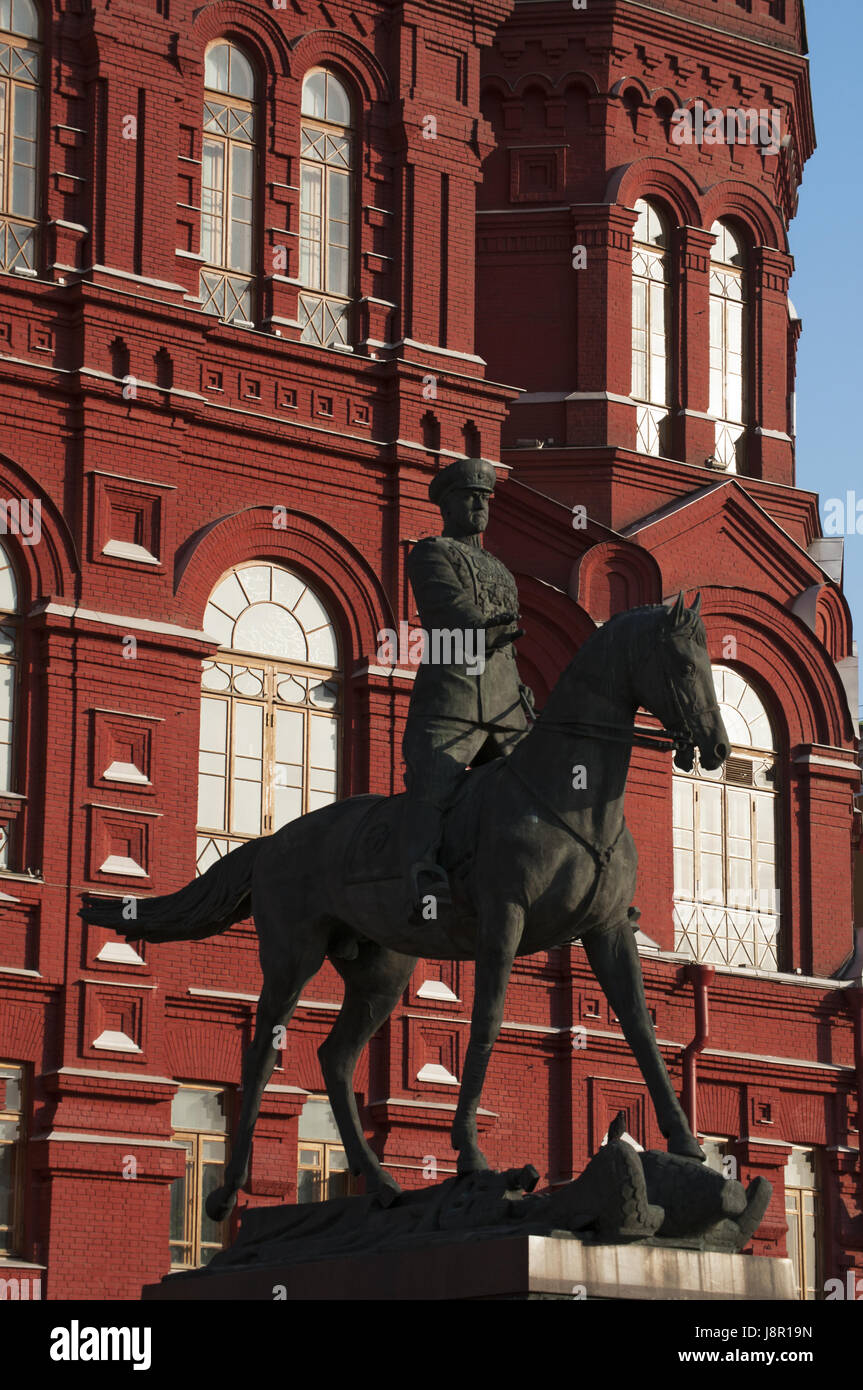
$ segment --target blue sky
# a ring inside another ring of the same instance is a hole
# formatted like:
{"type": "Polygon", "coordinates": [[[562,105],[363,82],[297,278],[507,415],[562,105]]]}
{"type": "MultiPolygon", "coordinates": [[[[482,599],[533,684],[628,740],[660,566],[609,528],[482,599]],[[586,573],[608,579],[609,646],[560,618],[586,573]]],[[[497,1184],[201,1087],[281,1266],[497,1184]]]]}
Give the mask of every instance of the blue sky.
{"type": "MultiPolygon", "coordinates": [[[[798,411],[797,486],[820,492],[822,520],[826,501],[853,491],[863,503],[863,463],[860,412],[863,401],[861,373],[863,306],[860,259],[863,254],[863,164],[856,104],[859,81],[859,59],[863,46],[863,0],[809,0],[806,7],[815,118],[818,148],[804,170],[798,214],[790,228],[791,251],[797,261],[790,294],[803,322],[797,375],[798,411]]],[[[845,535],[845,591],[854,617],[856,637],[863,651],[863,535],[845,535]]]]}

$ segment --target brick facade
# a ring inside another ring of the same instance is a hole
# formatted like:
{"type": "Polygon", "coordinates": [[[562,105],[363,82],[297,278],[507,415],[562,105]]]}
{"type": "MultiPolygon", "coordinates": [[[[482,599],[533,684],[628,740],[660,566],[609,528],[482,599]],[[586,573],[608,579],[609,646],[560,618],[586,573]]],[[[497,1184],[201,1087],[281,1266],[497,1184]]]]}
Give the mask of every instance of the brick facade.
{"type": "MultiPolygon", "coordinates": [[[[659,6],[594,0],[582,14],[563,2],[326,3],[106,4],[65,0],[43,21],[42,216],[37,274],[0,276],[0,493],[42,502],[40,543],[4,538],[18,578],[21,643],[14,795],[0,793],[0,811],[16,824],[12,860],[0,877],[0,1060],[27,1068],[27,1152],[20,1260],[40,1270],[43,1296],[130,1299],[168,1270],[169,1186],[183,1168],[171,1135],[171,1099],[180,1081],[237,1088],[260,980],[254,930],[246,923],[213,940],[141,949],[141,963],[99,959],[110,934],[78,921],[81,892],[170,892],[194,873],[201,660],[217,650],[203,628],[207,597],[230,567],[258,558],[287,566],[313,585],[338,629],[345,696],[341,794],[401,790],[400,739],[412,682],[376,663],[377,632],[414,616],[404,570],[409,541],[438,528],[426,487],[439,462],[477,451],[501,464],[488,544],[518,576],[524,618],[519,667],[542,701],[581,641],[616,610],[700,589],[713,660],[734,636],[737,666],[764,696],[779,736],[782,904],[780,973],[700,968],[674,952],[670,760],[646,749],[634,753],[626,812],[639,846],[645,981],[665,1059],[680,1090],[688,1055],[700,1133],[729,1137],[742,1177],[766,1174],[776,1191],[754,1252],[784,1254],[783,1170],[791,1144],[820,1151],[824,1279],[863,1269],[863,1214],[859,1130],[863,1018],[860,984],[838,978],[853,949],[852,876],[857,775],[851,620],[836,571],[824,568],[816,496],[795,488],[790,396],[798,325],[788,313],[788,226],[814,137],[799,0],[666,0],[659,6]],[[198,293],[204,50],[223,36],[245,49],[261,79],[255,328],[231,326],[201,311],[198,293]],[[299,100],[304,74],[320,63],[341,73],[357,108],[353,351],[335,351],[299,341],[299,100]],[[633,204],[654,197],[673,220],[673,425],[668,457],[639,455],[630,389],[633,204]],[[734,217],[749,244],[751,415],[746,474],[713,471],[706,322],[712,223],[734,217]],[[676,147],[668,134],[668,112],[702,97],[713,106],[778,106],[789,140],[772,160],[747,147],[676,147]],[[106,761],[132,749],[148,785],[105,780],[106,761]],[[146,875],[120,878],[101,867],[120,846],[146,875]],[[710,1037],[696,1044],[695,994],[708,992],[710,1037]],[[103,1031],[126,1034],[137,1051],[93,1046],[103,1031]],[[586,269],[573,269],[573,246],[586,247],[586,269]]],[[[532,1161],[551,1183],[578,1173],[619,1109],[642,1145],[661,1143],[643,1083],[578,946],[517,962],[483,1100],[481,1143],[496,1166],[532,1161]]],[[[405,997],[360,1064],[356,1082],[368,1135],[403,1186],[420,1185],[430,1156],[449,1173],[453,1085],[416,1076],[430,1062],[460,1075],[472,1002],[472,969],[421,963],[405,997]],[[428,979],[446,983],[452,999],[420,991],[428,979]]],[[[341,992],[328,963],[303,997],[259,1119],[246,1204],[274,1204],[296,1196],[298,1119],[307,1095],[323,1089],[316,1053],[341,992]]]]}

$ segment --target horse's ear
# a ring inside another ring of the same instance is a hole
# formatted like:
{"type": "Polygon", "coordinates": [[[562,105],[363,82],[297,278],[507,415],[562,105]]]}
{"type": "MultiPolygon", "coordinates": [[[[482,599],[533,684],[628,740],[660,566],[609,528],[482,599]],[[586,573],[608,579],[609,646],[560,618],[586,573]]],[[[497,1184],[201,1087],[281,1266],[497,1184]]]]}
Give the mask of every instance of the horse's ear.
{"type": "Polygon", "coordinates": [[[685,611],[686,611],[683,591],[681,591],[675,604],[669,615],[669,628],[674,629],[679,628],[682,624],[685,611]]]}
{"type": "Polygon", "coordinates": [[[688,611],[696,618],[700,617],[702,598],[700,591],[696,596],[695,601],[688,611]]]}

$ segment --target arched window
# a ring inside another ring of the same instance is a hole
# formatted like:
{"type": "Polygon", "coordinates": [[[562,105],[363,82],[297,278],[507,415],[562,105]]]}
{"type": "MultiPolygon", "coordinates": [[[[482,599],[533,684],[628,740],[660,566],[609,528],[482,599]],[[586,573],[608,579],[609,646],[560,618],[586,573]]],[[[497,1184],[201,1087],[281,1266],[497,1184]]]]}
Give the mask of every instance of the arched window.
{"type": "Polygon", "coordinates": [[[198,867],[200,872],[245,840],[271,832],[303,813],[331,803],[337,798],[342,697],[337,635],[323,604],[303,579],[277,565],[257,562],[236,568],[217,585],[205,610],[204,628],[221,645],[221,651],[203,666],[198,811],[198,867]]]}
{"type": "Polygon", "coordinates": [[[667,218],[654,203],[639,199],[634,206],[639,216],[633,234],[633,280],[632,395],[637,404],[637,451],[652,456],[668,455],[670,447],[671,376],[669,354],[669,334],[671,314],[670,231],[667,218]]]}
{"type": "MultiPolygon", "coordinates": [[[[18,591],[14,573],[7,552],[0,545],[0,791],[12,791],[14,787],[15,768],[14,763],[14,735],[16,694],[18,679],[18,636],[13,616],[18,612],[18,591]]],[[[14,834],[14,821],[1,821],[0,826],[0,868],[8,868],[10,864],[10,843],[14,834]]]]}
{"type": "Polygon", "coordinates": [[[205,78],[201,200],[201,253],[206,261],[200,272],[200,295],[203,309],[225,321],[251,326],[254,314],[253,277],[256,242],[255,214],[255,171],[257,148],[255,75],[250,61],[237,46],[222,40],[210,46],[205,54],[205,78]]]}
{"type": "Polygon", "coordinates": [[[0,0],[0,238],[0,270],[35,275],[37,253],[39,116],[41,68],[41,46],[39,42],[39,15],[33,0],[0,0]]]}
{"type": "Polygon", "coordinates": [[[713,667],[716,693],[733,751],[721,769],[709,772],[697,764],[691,773],[673,772],[673,813],[675,949],[704,962],[764,969],[779,968],[778,812],[776,740],[767,711],[754,689],[734,670],[720,665],[713,667]]]}
{"type": "Polygon", "coordinates": [[[347,89],[331,71],[321,68],[310,71],[303,82],[301,114],[300,175],[299,279],[304,291],[299,295],[299,314],[303,341],[324,346],[347,346],[350,340],[350,304],[353,288],[353,250],[352,246],[354,145],[351,104],[347,89]]]}
{"type": "Polygon", "coordinates": [[[745,465],[746,426],[748,405],[746,388],[748,315],[745,247],[741,237],[727,221],[718,221],[710,228],[716,240],[711,253],[710,284],[710,386],[709,413],[716,421],[715,457],[718,464],[730,472],[743,472],[745,465]]]}

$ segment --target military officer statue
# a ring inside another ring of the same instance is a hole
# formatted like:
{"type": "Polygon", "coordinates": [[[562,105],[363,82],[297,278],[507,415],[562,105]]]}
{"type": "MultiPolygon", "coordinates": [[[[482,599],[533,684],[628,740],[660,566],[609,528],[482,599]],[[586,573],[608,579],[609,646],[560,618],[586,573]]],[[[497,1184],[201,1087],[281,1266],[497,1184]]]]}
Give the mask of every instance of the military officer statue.
{"type": "Polygon", "coordinates": [[[457,461],[434,476],[428,496],[441,507],[444,534],[419,540],[408,556],[407,569],[426,639],[426,650],[415,680],[403,742],[407,798],[402,835],[402,859],[413,921],[421,920],[425,900],[450,901],[448,876],[436,862],[441,840],[443,810],[466,768],[509,753],[528,730],[527,712],[532,706],[532,694],[519,681],[513,644],[518,637],[518,596],[514,578],[502,563],[482,548],[482,534],[487,527],[489,500],[497,479],[492,464],[480,458],[457,461]]]}

